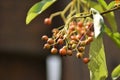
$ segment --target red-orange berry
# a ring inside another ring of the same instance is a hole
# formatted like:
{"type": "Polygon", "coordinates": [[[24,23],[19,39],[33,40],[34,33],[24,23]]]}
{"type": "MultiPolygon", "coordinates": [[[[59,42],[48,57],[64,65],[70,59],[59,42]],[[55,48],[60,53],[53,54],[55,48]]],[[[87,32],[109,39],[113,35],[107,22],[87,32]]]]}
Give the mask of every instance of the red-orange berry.
{"type": "Polygon", "coordinates": [[[50,49],[50,44],[46,44],[48,43],[44,44],[44,49],[50,49]]]}
{"type": "Polygon", "coordinates": [[[83,27],[83,22],[81,21],[80,21],[77,23],[78,27],[81,27],[79,28],[83,27]]]}
{"type": "Polygon", "coordinates": [[[50,23],[52,22],[50,18],[45,18],[44,20],[44,24],[48,25],[52,24],[50,23]]]}
{"type": "Polygon", "coordinates": [[[52,44],[54,43],[54,40],[51,38],[50,37],[47,41],[47,43],[52,44]]]}
{"type": "Polygon", "coordinates": [[[67,54],[67,50],[65,48],[61,48],[59,51],[60,55],[65,56],[67,54]]]}
{"type": "Polygon", "coordinates": [[[93,40],[93,37],[87,37],[89,38],[85,40],[86,45],[90,44],[93,40]]]}
{"type": "Polygon", "coordinates": [[[83,52],[85,49],[85,47],[81,46],[82,47],[78,47],[78,51],[81,52],[83,52]]]}
{"type": "Polygon", "coordinates": [[[76,34],[76,39],[79,40],[80,40],[82,36],[79,34],[77,36],[76,34]]]}
{"type": "Polygon", "coordinates": [[[75,35],[73,35],[69,38],[71,38],[71,40],[77,40],[75,35]]]}
{"type": "Polygon", "coordinates": [[[56,54],[58,52],[57,48],[52,48],[51,51],[52,54],[56,54]]]}
{"type": "Polygon", "coordinates": [[[92,42],[93,41],[93,37],[88,37],[89,42],[92,42]]]}
{"type": "Polygon", "coordinates": [[[75,25],[71,25],[70,27],[69,25],[69,30],[74,31],[75,29],[75,25]]]}
{"type": "Polygon", "coordinates": [[[81,32],[82,28],[77,26],[76,29],[79,33],[81,32]]]}
{"type": "Polygon", "coordinates": [[[43,40],[47,41],[48,40],[48,36],[47,35],[43,35],[42,37],[42,41],[43,40]]]}
{"type": "Polygon", "coordinates": [[[88,58],[83,58],[83,62],[86,64],[91,60],[88,58]]]}
{"type": "Polygon", "coordinates": [[[94,36],[94,32],[90,31],[88,31],[87,34],[87,36],[93,37],[94,36]]]}
{"type": "Polygon", "coordinates": [[[94,24],[91,22],[87,22],[87,24],[86,25],[90,27],[91,26],[94,24]]]}
{"type": "Polygon", "coordinates": [[[58,39],[57,42],[58,44],[62,45],[64,43],[63,39],[58,39]]]}

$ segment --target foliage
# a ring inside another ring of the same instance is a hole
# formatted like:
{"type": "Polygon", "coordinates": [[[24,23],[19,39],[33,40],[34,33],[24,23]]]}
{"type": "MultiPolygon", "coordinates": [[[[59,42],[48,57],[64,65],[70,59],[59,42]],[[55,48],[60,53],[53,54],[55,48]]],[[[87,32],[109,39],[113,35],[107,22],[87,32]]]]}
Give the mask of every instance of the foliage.
{"type": "MultiPolygon", "coordinates": [[[[65,8],[63,11],[61,11],[51,14],[49,18],[45,19],[50,21],[45,21],[45,23],[50,24],[51,24],[53,18],[56,16],[60,15],[64,22],[63,26],[58,27],[59,32],[56,34],[60,36],[59,37],[62,35],[63,39],[62,40],[61,38],[58,43],[56,42],[55,41],[59,39],[59,38],[55,36],[55,34],[53,34],[52,38],[49,38],[46,36],[43,37],[44,40],[49,40],[46,42],[50,44],[45,44],[44,48],[50,48],[51,44],[52,45],[54,49],[52,49],[52,53],[56,54],[58,50],[53,46],[57,44],[59,43],[62,44],[64,40],[67,47],[62,48],[62,52],[61,50],[59,54],[66,55],[69,48],[68,45],[69,47],[70,40],[72,40],[72,39],[68,37],[72,35],[71,34],[78,35],[79,34],[78,31],[75,30],[70,34],[68,33],[67,33],[71,27],[71,23],[75,22],[78,24],[81,20],[83,23],[82,28],[86,27],[88,22],[95,23],[92,21],[94,21],[93,15],[90,10],[90,8],[94,8],[96,10],[100,12],[100,13],[108,23],[110,25],[106,25],[106,23],[100,24],[104,29],[104,33],[106,33],[116,44],[120,49],[120,34],[117,30],[117,26],[114,13],[113,11],[120,9],[120,3],[116,1],[111,1],[108,5],[105,0],[97,0],[97,2],[92,0],[72,0],[65,8]],[[67,11],[69,13],[66,15],[67,11]],[[54,38],[54,40],[51,39],[54,38]],[[68,35],[65,35],[66,34],[68,35]],[[64,35],[66,36],[63,36],[64,35]]],[[[83,40],[83,37],[86,37],[85,38],[84,42],[89,39],[89,36],[86,36],[89,30],[91,29],[91,25],[89,25],[90,28],[88,28],[77,43],[74,48],[71,48],[72,50],[78,52],[77,57],[83,59],[84,64],[88,63],[88,67],[90,71],[90,79],[93,80],[104,80],[107,78],[108,74],[106,63],[106,58],[104,48],[104,44],[102,40],[102,35],[103,37],[102,31],[98,38],[94,38],[91,43],[90,45],[89,54],[89,59],[86,60],[86,57],[84,60],[83,54],[84,52],[82,50],[82,56],[78,48],[80,45],[80,49],[83,45],[81,45],[83,40]],[[90,58],[90,63],[89,61],[90,58]]],[[[39,2],[32,6],[28,12],[26,19],[26,24],[29,24],[36,16],[40,14],[52,5],[57,0],[43,0],[39,2]]],[[[115,80],[120,76],[120,66],[118,66],[112,73],[112,79],[115,80]]],[[[74,24],[74,26],[78,27],[78,25],[74,24]]],[[[69,51],[70,55],[72,54],[71,51],[69,51]]],[[[94,24],[92,25],[94,28],[94,24]]],[[[82,32],[81,30],[80,33],[82,32]]],[[[92,37],[93,39],[93,36],[92,37]]],[[[85,45],[84,46],[85,48],[85,45]]]]}
{"type": "Polygon", "coordinates": [[[56,1],[57,0],[45,0],[41,1],[32,6],[28,12],[26,20],[26,24],[29,24],[31,21],[32,20],[38,15],[42,13],[44,11],[56,1]]]}
{"type": "Polygon", "coordinates": [[[112,75],[112,80],[116,80],[119,76],[120,78],[120,63],[113,71],[111,75],[112,75]]]}

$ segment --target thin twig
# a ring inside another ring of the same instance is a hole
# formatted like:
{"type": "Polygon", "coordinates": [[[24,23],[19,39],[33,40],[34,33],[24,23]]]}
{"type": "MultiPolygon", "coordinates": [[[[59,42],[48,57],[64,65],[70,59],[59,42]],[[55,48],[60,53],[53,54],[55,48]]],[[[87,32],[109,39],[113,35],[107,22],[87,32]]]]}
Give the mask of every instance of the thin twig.
{"type": "MultiPolygon", "coordinates": [[[[110,12],[115,11],[120,9],[120,6],[117,6],[109,10],[105,11],[99,14],[102,14],[100,15],[106,14],[110,12]]],[[[92,16],[91,12],[90,14],[82,16],[77,17],[79,16],[75,17],[77,16],[72,17],[75,19],[76,18],[84,18],[92,16]]]]}

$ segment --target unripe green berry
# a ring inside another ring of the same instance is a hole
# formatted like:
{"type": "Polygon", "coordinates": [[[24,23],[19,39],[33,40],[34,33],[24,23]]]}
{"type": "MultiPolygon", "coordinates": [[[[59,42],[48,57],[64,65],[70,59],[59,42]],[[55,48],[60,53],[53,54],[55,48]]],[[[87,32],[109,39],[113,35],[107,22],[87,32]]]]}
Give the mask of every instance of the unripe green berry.
{"type": "Polygon", "coordinates": [[[76,54],[77,59],[78,58],[82,58],[83,57],[83,53],[79,52],[76,54]]]}

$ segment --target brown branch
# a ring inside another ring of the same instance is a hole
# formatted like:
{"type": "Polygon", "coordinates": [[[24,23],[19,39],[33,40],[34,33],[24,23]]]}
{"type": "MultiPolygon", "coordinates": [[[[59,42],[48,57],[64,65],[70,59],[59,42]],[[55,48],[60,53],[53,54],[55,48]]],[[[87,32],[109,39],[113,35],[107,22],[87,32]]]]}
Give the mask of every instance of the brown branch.
{"type": "MultiPolygon", "coordinates": [[[[116,6],[109,10],[103,11],[105,12],[100,13],[101,15],[106,14],[110,12],[115,11],[120,9],[120,5],[116,5],[116,6]]],[[[73,19],[78,18],[84,18],[92,16],[91,12],[90,14],[83,16],[75,17],[74,15],[73,19]]]]}
{"type": "Polygon", "coordinates": [[[120,9],[120,6],[117,6],[109,10],[105,11],[99,14],[101,14],[102,15],[110,12],[115,11],[120,9]]]}

